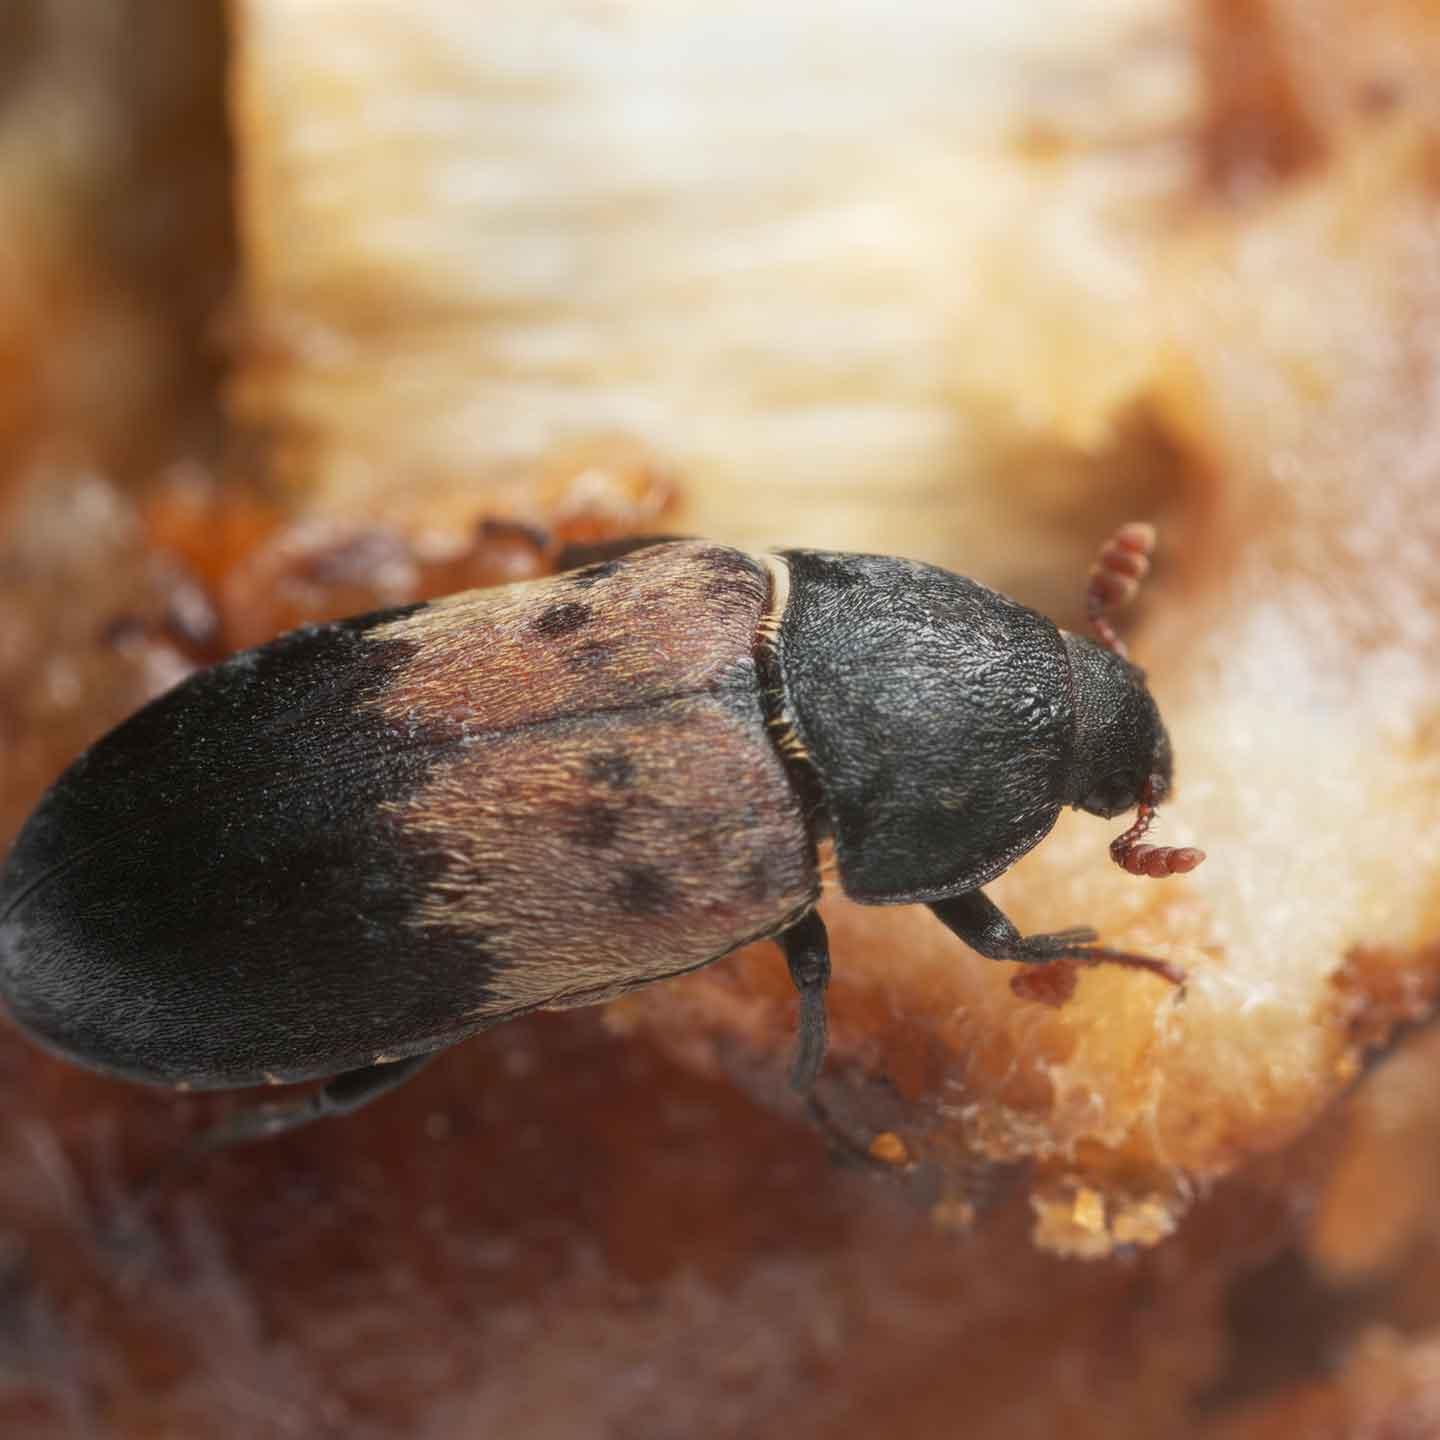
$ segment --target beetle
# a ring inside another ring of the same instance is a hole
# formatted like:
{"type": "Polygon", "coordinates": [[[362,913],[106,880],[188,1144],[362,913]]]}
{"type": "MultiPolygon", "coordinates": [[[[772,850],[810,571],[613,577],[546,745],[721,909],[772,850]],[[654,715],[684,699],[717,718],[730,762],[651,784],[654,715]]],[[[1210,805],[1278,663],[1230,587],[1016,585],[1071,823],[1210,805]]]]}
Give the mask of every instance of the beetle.
{"type": "Polygon", "coordinates": [[[1100,947],[1088,927],[1024,937],[981,889],[1037,844],[1067,804],[1107,818],[1138,806],[1138,820],[1111,848],[1126,869],[1159,877],[1192,869],[1203,852],[1138,844],[1171,783],[1171,746],[1150,692],[1105,617],[1136,589],[1155,539],[1149,526],[1125,526],[1100,553],[1087,595],[1096,641],[1072,633],[975,581],[908,559],[802,550],[759,556],[696,539],[632,543],[569,573],[302,628],[194,674],[120,724],[69,767],[26,822],[0,876],[0,992],[28,1035],[70,1060],[133,1081],[204,1090],[323,1079],[302,1101],[235,1113],[212,1134],[217,1144],[247,1139],[360,1107],[460,1039],[528,1011],[587,1005],[708,964],[758,938],[778,941],[801,1001],[793,1086],[809,1092],[824,1059],[830,951],[819,914],[821,842],[831,844],[842,889],[863,904],[924,904],[965,943],[994,960],[1121,963],[1180,978],[1165,961],[1100,947]]]}

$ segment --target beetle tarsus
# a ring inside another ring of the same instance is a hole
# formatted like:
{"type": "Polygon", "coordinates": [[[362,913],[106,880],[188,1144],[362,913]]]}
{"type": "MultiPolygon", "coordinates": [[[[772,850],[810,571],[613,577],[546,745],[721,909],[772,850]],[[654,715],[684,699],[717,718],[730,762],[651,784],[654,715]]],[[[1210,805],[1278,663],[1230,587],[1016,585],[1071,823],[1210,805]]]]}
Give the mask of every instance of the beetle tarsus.
{"type": "Polygon", "coordinates": [[[1097,932],[1086,926],[1053,933],[1024,936],[994,903],[978,889],[961,895],[930,903],[928,907],[956,936],[987,959],[1039,964],[1062,960],[1088,965],[1112,964],[1150,972],[1177,986],[1184,986],[1184,971],[1164,960],[1099,946],[1097,932]]]}
{"type": "Polygon", "coordinates": [[[818,914],[812,911],[776,938],[784,952],[792,979],[800,996],[798,1047],[790,1072],[790,1085],[798,1093],[808,1096],[813,1089],[822,1066],[826,1050],[828,1026],[825,996],[831,969],[827,931],[818,914]]]}
{"type": "Polygon", "coordinates": [[[1058,958],[1076,959],[1091,953],[1099,937],[1094,928],[1081,926],[1051,933],[1046,933],[1025,937],[1016,936],[1013,953],[1009,958],[1029,963],[1045,963],[1058,958]]]}
{"type": "Polygon", "coordinates": [[[193,1139],[189,1151],[197,1155],[283,1134],[323,1118],[352,1113],[407,1081],[433,1057],[428,1053],[392,1062],[379,1063],[339,1074],[318,1090],[295,1102],[251,1108],[234,1113],[193,1139]]]}
{"type": "Polygon", "coordinates": [[[1158,958],[1096,945],[1085,947],[1075,953],[1067,954],[1064,958],[1073,962],[1091,966],[1112,965],[1140,970],[1153,974],[1180,990],[1182,1000],[1187,978],[1184,969],[1169,962],[1158,958]]]}

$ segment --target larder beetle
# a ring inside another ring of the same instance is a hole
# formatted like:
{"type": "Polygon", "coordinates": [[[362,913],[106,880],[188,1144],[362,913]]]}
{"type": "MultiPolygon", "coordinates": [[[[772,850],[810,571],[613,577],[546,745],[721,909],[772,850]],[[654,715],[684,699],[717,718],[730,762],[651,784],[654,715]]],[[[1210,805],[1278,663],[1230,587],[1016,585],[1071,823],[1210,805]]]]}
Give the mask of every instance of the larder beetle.
{"type": "Polygon", "coordinates": [[[1203,852],[1138,843],[1171,783],[1171,747],[1142,673],[1128,662],[1106,616],[1145,575],[1154,531],[1127,525],[1104,548],[1089,583],[1094,642],[969,579],[903,558],[796,550],[758,557],[705,541],[648,542],[562,575],[299,629],[191,676],[103,737],[56,782],[23,828],[0,879],[0,986],[13,1016],[32,1037],[71,1060],[132,1080],[199,1090],[326,1078],[304,1101],[236,1114],[212,1134],[218,1144],[275,1132],[365,1103],[465,1036],[531,1010],[586,1005],[703,966],[760,937],[778,941],[800,995],[800,1042],[791,1080],[808,1092],[824,1059],[829,951],[819,914],[818,841],[831,840],[843,891],[864,904],[923,903],[966,944],[996,960],[1122,963],[1179,979],[1166,962],[1100,947],[1089,928],[1023,937],[981,889],[1044,838],[1066,804],[1106,818],[1138,806],[1138,820],[1111,848],[1131,873],[1159,876],[1192,870],[1203,852]]]}

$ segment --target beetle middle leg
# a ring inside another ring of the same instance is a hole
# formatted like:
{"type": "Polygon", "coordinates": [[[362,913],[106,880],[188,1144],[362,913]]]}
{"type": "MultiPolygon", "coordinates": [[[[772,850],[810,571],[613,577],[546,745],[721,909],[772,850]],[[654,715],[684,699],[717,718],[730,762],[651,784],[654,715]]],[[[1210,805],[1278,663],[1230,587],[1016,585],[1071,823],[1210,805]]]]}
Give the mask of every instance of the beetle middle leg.
{"type": "Polygon", "coordinates": [[[1184,982],[1184,972],[1170,963],[1156,958],[1112,949],[1096,944],[1097,933],[1089,927],[1078,927],[1057,932],[1024,936],[1002,911],[979,889],[928,904],[928,908],[960,939],[986,958],[1040,964],[1062,959],[1085,964],[1113,964],[1149,971],[1180,987],[1184,982]]]}
{"type": "Polygon", "coordinates": [[[798,1048],[790,1073],[790,1084],[796,1092],[807,1095],[812,1091],[824,1060],[828,1027],[825,999],[831,968],[827,931],[817,912],[813,911],[775,938],[785,955],[792,980],[798,990],[800,999],[798,1048]]]}
{"type": "Polygon", "coordinates": [[[195,1155],[285,1133],[325,1117],[352,1113],[404,1083],[434,1056],[427,1053],[388,1063],[376,1064],[341,1073],[299,1101],[284,1104],[266,1105],[238,1111],[196,1136],[189,1149],[195,1155]]]}

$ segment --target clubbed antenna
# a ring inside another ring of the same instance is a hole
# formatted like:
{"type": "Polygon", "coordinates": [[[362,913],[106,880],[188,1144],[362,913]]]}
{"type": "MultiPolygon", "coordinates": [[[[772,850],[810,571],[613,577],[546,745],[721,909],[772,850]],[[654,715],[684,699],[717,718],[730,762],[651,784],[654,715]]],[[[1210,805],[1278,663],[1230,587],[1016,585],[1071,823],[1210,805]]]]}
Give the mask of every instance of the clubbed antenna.
{"type": "MultiPolygon", "coordinates": [[[[1105,543],[1091,568],[1086,597],[1088,618],[1101,644],[1123,658],[1128,658],[1127,649],[1106,617],[1106,612],[1118,609],[1132,601],[1148,571],[1156,540],[1156,529],[1148,523],[1134,522],[1121,526],[1105,543]]],[[[1142,790],[1134,823],[1110,844],[1111,858],[1131,875],[1161,878],[1194,870],[1205,858],[1205,852],[1195,847],[1168,847],[1139,843],[1154,822],[1157,799],[1166,790],[1166,778],[1151,774],[1142,790]]]]}
{"type": "Polygon", "coordinates": [[[1105,614],[1120,608],[1132,601],[1149,569],[1156,538],[1155,528],[1147,523],[1133,522],[1120,527],[1102,548],[1091,568],[1086,597],[1088,618],[1100,642],[1122,658],[1129,658],[1126,648],[1105,614]]]}
{"type": "Polygon", "coordinates": [[[1206,858],[1203,850],[1192,847],[1168,847],[1138,843],[1153,823],[1156,809],[1155,796],[1159,780],[1152,776],[1143,789],[1135,821],[1128,830],[1110,843],[1111,859],[1132,875],[1162,878],[1192,871],[1206,858]]]}

